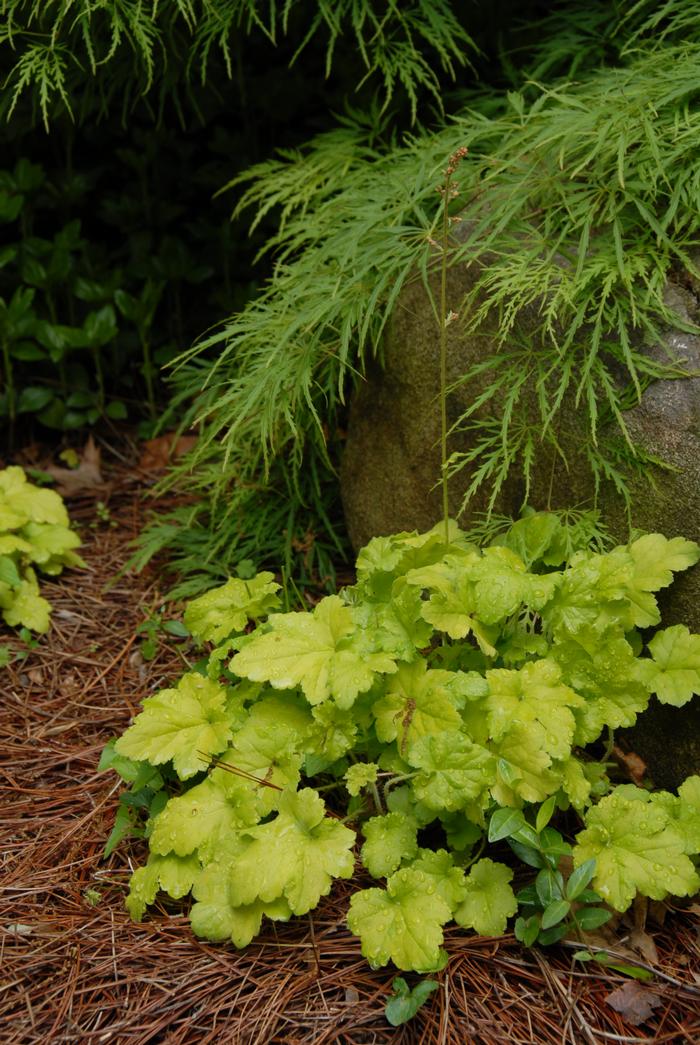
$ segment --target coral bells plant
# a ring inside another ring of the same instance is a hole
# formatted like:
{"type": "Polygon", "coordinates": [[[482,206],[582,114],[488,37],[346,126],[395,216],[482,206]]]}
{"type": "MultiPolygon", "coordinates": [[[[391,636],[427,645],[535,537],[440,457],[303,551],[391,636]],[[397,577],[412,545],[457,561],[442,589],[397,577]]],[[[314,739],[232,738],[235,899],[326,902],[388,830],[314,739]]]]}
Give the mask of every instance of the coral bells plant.
{"type": "Polygon", "coordinates": [[[52,576],[60,574],[64,568],[86,565],[76,550],[81,544],[80,538],[70,527],[69,517],[61,497],[54,491],[38,487],[29,482],[22,468],[13,466],[0,470],[0,612],[6,624],[45,634],[49,629],[51,605],[40,593],[36,570],[52,576]]]}
{"type": "Polygon", "coordinates": [[[197,936],[244,946],[259,932],[263,918],[284,921],[313,909],[338,878],[358,880],[346,919],[371,964],[425,972],[444,964],[443,929],[450,922],[479,934],[500,935],[521,906],[515,929],[524,942],[548,942],[602,924],[613,911],[625,911],[638,894],[656,899],[693,894],[700,886],[700,777],[690,777],[675,794],[610,783],[605,762],[611,730],[632,725],[655,693],[659,701],[682,708],[700,688],[700,639],[680,624],[654,632],[661,621],[655,594],[700,558],[696,543],[651,533],[605,553],[582,545],[581,530],[546,512],[528,514],[488,546],[480,547],[455,525],[373,539],[358,555],[356,584],[323,599],[309,612],[283,612],[273,574],[233,580],[190,603],[184,621],[207,655],[174,686],[146,699],[140,713],[104,759],[131,782],[149,780],[148,861],[133,874],[126,906],[137,921],[161,890],[176,899],[192,892],[191,923],[197,936]],[[515,896],[513,853],[534,880],[515,896]]]}

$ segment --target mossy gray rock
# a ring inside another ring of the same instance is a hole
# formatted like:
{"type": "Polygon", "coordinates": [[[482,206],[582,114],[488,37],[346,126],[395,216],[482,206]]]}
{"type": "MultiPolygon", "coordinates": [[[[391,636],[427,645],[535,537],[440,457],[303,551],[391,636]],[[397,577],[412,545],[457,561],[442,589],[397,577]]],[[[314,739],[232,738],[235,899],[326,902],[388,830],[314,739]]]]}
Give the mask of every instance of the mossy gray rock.
{"type": "MultiPolygon", "coordinates": [[[[354,547],[359,548],[374,535],[431,527],[441,516],[439,437],[439,338],[435,313],[425,286],[418,278],[407,285],[400,296],[386,334],[382,367],[375,366],[358,388],[351,405],[347,443],[341,469],[341,487],[347,523],[354,547]]],[[[655,489],[643,478],[631,479],[634,527],[698,540],[700,527],[700,377],[658,381],[645,390],[641,403],[624,414],[632,440],[651,456],[672,466],[667,470],[654,468],[655,489]]],[[[626,739],[648,763],[658,785],[672,786],[690,772],[700,772],[700,697],[681,711],[659,707],[651,711],[651,725],[638,728],[626,739]]],[[[570,402],[563,411],[558,437],[567,448],[569,467],[544,447],[528,499],[534,507],[566,508],[593,504],[593,477],[580,452],[585,427],[575,407],[570,402]]],[[[456,322],[448,327],[448,385],[497,349],[497,341],[487,326],[467,336],[456,322]]],[[[680,577],[660,598],[664,624],[683,623],[700,633],[700,565],[680,577]]],[[[648,351],[655,359],[666,361],[670,352],[688,371],[700,373],[700,336],[672,330],[663,345],[648,351]]],[[[471,478],[466,470],[450,480],[450,510],[466,529],[476,514],[487,509],[490,491],[483,487],[460,515],[463,494],[471,478]]],[[[699,289],[690,278],[668,284],[667,299],[671,308],[689,323],[700,323],[699,289]]],[[[621,542],[628,540],[629,528],[623,504],[613,490],[603,488],[598,502],[604,521],[621,542]]],[[[516,517],[523,503],[526,488],[522,476],[514,475],[505,483],[494,505],[494,511],[516,517]]],[[[448,307],[456,310],[473,287],[477,272],[464,265],[448,273],[448,307]]],[[[447,400],[449,424],[454,423],[483,388],[478,379],[452,390],[447,400]]],[[[450,437],[449,452],[467,452],[479,433],[462,432],[450,437]]],[[[535,310],[518,318],[525,334],[536,331],[538,319],[535,310]]]]}

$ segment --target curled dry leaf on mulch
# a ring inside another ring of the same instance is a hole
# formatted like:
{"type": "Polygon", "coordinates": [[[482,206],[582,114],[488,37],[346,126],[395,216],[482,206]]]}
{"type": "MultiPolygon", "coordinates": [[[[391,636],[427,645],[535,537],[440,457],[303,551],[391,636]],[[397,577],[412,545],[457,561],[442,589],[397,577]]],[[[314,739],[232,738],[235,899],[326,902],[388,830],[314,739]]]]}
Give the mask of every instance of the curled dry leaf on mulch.
{"type": "Polygon", "coordinates": [[[509,1043],[697,1042],[700,1038],[699,940],[692,911],[674,911],[655,932],[658,977],[631,990],[625,978],[609,970],[572,961],[572,949],[523,950],[510,935],[498,940],[474,937],[454,928],[445,934],[450,964],[435,977],[441,984],[411,1023],[394,1029],[385,1020],[384,1007],[396,971],[370,969],[344,923],[351,883],[341,882],[310,917],[271,926],[245,951],[199,941],[190,933],[184,905],[161,904],[140,924],[131,923],[122,905],[131,868],[145,859],[143,842],[124,842],[106,862],[101,855],[113,821],[120,786],[113,775],[95,769],[105,741],[123,730],[145,696],[174,679],[183,669],[176,642],[163,641],[153,661],[143,661],[136,628],[163,601],[155,572],[115,578],[129,556],[129,543],[144,521],[143,475],[135,464],[118,460],[103,446],[100,493],[85,489],[68,504],[82,534],[87,567],[41,585],[54,606],[52,630],[23,660],[14,661],[0,673],[0,765],[2,769],[2,848],[0,1041],[4,1043],[240,1043],[247,1045],[326,1043],[509,1043]],[[95,514],[96,496],[106,501],[106,508],[95,514]]]}

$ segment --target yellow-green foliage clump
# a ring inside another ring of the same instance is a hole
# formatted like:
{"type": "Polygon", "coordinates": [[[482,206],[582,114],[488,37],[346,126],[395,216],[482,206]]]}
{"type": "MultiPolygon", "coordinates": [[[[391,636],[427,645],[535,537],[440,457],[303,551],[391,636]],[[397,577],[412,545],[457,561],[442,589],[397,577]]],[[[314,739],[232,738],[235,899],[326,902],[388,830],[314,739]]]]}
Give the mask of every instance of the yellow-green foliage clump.
{"type": "Polygon", "coordinates": [[[35,567],[50,575],[57,575],[67,566],[85,566],[84,562],[75,550],[81,543],[77,534],[70,529],[69,517],[61,497],[54,491],[37,487],[29,482],[22,468],[14,466],[0,471],[0,611],[7,625],[25,627],[41,634],[49,630],[51,604],[40,595],[35,567]]]}

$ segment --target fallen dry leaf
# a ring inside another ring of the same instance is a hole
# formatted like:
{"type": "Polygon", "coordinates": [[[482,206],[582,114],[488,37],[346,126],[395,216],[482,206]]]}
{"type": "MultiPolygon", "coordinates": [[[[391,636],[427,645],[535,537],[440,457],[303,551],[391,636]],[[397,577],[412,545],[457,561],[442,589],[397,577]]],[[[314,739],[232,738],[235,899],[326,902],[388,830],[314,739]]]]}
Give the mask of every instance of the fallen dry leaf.
{"type": "Polygon", "coordinates": [[[661,1005],[661,1000],[657,994],[633,980],[628,980],[620,987],[605,997],[605,1002],[622,1015],[625,1020],[633,1026],[637,1026],[645,1022],[653,1013],[654,1009],[661,1005]]]}
{"type": "Polygon", "coordinates": [[[622,769],[626,771],[631,781],[637,785],[641,785],[647,773],[647,766],[641,757],[634,752],[625,752],[619,747],[616,744],[613,748],[612,754],[622,769]]]}
{"type": "Polygon", "coordinates": [[[653,965],[658,963],[658,954],[655,942],[652,936],[643,930],[635,927],[630,934],[629,942],[632,947],[642,955],[646,962],[653,965]]]}
{"type": "Polygon", "coordinates": [[[197,436],[180,436],[172,432],[150,440],[145,441],[139,462],[139,468],[145,471],[161,471],[166,469],[172,460],[184,455],[192,449],[197,441],[197,436]]]}
{"type": "Polygon", "coordinates": [[[81,453],[78,467],[74,469],[48,465],[44,470],[57,481],[56,491],[62,496],[68,498],[80,493],[102,487],[104,483],[100,470],[101,452],[90,435],[81,453]]]}

